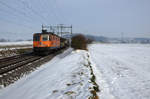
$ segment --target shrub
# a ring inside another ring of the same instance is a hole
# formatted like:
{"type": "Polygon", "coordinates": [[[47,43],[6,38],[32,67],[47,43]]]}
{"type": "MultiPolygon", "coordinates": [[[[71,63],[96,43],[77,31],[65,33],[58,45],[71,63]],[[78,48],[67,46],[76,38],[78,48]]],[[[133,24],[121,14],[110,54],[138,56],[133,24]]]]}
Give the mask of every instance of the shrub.
{"type": "Polygon", "coordinates": [[[87,41],[88,44],[90,44],[94,41],[92,39],[88,38],[87,41]]]}
{"type": "Polygon", "coordinates": [[[78,49],[87,50],[87,40],[85,36],[81,34],[80,34],[78,35],[77,35],[73,37],[72,38],[71,47],[75,49],[78,49]]]}

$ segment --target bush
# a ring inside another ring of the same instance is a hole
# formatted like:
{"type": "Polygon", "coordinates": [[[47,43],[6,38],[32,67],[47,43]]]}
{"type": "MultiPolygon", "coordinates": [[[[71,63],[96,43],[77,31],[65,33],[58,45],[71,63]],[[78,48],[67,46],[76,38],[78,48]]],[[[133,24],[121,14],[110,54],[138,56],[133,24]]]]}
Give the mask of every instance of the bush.
{"type": "Polygon", "coordinates": [[[87,40],[87,44],[90,44],[94,41],[92,39],[88,38],[87,40]]]}
{"type": "Polygon", "coordinates": [[[81,34],[80,34],[78,35],[77,35],[73,37],[72,38],[71,47],[75,49],[78,49],[87,50],[87,40],[85,36],[81,34]]]}

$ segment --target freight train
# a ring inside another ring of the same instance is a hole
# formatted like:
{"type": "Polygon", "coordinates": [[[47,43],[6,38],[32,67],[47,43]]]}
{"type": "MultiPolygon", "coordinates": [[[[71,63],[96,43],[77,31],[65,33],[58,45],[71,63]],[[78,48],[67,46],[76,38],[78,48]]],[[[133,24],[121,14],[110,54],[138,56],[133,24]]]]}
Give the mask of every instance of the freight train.
{"type": "Polygon", "coordinates": [[[66,47],[69,46],[69,42],[68,40],[57,35],[51,32],[47,32],[47,30],[42,30],[42,33],[34,33],[33,36],[33,50],[36,55],[47,55],[53,52],[66,47]]]}

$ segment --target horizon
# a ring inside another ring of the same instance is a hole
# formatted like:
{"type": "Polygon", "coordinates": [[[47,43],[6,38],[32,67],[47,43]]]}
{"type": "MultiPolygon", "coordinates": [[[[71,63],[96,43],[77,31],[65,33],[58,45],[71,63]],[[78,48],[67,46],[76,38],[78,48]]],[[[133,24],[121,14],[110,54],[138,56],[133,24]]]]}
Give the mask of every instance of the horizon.
{"type": "MultiPolygon", "coordinates": [[[[107,36],[98,35],[98,36],[97,35],[92,35],[92,34],[82,34],[82,33],[75,33],[75,35],[81,34],[84,35],[84,36],[89,37],[90,36],[90,37],[97,37],[97,38],[116,39],[116,40],[122,40],[123,38],[124,40],[129,40],[130,39],[132,40],[132,39],[144,39],[147,40],[147,39],[150,40],[150,37],[107,37],[107,36]]],[[[13,42],[13,41],[32,41],[33,40],[33,38],[21,38],[21,37],[20,38],[18,37],[14,39],[11,38],[2,38],[1,36],[0,40],[4,40],[5,42],[8,41],[8,42],[13,42]]],[[[14,35],[14,36],[16,36],[14,35]]],[[[1,41],[0,41],[1,42],[1,41]]],[[[2,41],[3,42],[3,41],[2,41]]]]}

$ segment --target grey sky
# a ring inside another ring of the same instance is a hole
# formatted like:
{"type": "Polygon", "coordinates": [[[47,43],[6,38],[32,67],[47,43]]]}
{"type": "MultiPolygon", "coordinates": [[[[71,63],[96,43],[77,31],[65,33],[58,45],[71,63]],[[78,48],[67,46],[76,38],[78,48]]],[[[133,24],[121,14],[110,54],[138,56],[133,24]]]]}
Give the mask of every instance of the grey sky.
{"type": "Polygon", "coordinates": [[[124,32],[124,36],[127,37],[150,37],[150,0],[0,0],[0,38],[4,38],[4,36],[7,36],[7,38],[13,38],[17,37],[17,39],[22,38],[28,39],[32,38],[32,34],[35,32],[40,32],[41,30],[41,24],[46,24],[44,25],[53,24],[59,24],[61,23],[70,25],[71,23],[74,27],[74,32],[82,33],[87,34],[96,35],[101,36],[99,35],[110,37],[120,37],[121,32],[124,32]]]}

